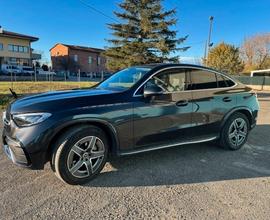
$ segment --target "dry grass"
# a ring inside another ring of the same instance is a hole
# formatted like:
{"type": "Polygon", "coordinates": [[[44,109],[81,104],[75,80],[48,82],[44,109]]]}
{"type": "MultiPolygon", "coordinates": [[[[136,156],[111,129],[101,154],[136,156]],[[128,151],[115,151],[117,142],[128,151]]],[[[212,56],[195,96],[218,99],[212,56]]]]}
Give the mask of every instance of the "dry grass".
{"type": "Polygon", "coordinates": [[[12,82],[0,82],[0,109],[5,107],[12,99],[12,97],[10,93],[9,88],[11,88],[19,95],[29,94],[34,93],[39,93],[56,90],[65,90],[77,88],[84,88],[91,87],[97,83],[95,82],[12,82]]]}
{"type": "Polygon", "coordinates": [[[0,94],[8,94],[10,93],[9,88],[13,88],[13,89],[17,94],[21,94],[38,93],[56,90],[61,90],[77,88],[90,87],[96,84],[96,82],[15,82],[14,81],[13,86],[11,82],[0,82],[0,94]]]}

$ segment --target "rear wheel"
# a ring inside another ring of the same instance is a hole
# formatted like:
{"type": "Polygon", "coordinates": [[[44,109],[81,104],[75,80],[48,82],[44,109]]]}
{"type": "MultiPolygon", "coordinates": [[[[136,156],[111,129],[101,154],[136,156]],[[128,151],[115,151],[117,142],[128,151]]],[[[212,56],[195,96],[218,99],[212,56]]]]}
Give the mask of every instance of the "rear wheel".
{"type": "Polygon", "coordinates": [[[66,183],[74,185],[75,184],[84,184],[92,179],[101,171],[104,166],[106,162],[108,151],[108,145],[106,136],[103,131],[99,128],[94,126],[85,126],[81,127],[75,127],[66,132],[57,142],[55,148],[52,158],[51,162],[53,170],[55,170],[56,176],[66,183]]]}
{"type": "Polygon", "coordinates": [[[250,128],[249,121],[245,115],[239,112],[237,112],[232,115],[227,121],[224,126],[221,133],[220,144],[223,147],[232,150],[237,150],[239,149],[246,143],[248,136],[250,128]]]}

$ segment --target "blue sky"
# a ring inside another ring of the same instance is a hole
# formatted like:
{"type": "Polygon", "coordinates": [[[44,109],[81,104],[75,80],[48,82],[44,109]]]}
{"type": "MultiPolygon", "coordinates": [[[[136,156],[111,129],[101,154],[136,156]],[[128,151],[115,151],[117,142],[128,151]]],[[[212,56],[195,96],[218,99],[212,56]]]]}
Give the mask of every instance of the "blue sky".
{"type": "MultiPolygon", "coordinates": [[[[70,44],[83,45],[93,47],[103,47],[108,45],[105,39],[110,38],[110,31],[105,24],[114,22],[108,18],[103,16],[87,7],[78,0],[0,0],[0,24],[4,29],[12,31],[31,35],[39,37],[39,41],[33,44],[33,48],[39,50],[44,51],[45,56],[49,59],[49,49],[56,43],[60,42],[70,44]]],[[[239,46],[245,37],[259,33],[270,32],[270,0],[228,0],[224,1],[212,0],[164,0],[163,4],[166,9],[177,7],[177,13],[178,23],[174,28],[178,30],[178,36],[190,35],[188,39],[183,45],[192,47],[188,51],[180,54],[182,57],[199,57],[203,55],[204,51],[204,45],[207,38],[209,26],[209,15],[214,16],[213,36],[212,41],[216,44],[223,41],[239,46]]],[[[117,4],[122,0],[81,0],[90,4],[110,17],[114,17],[113,10],[119,10],[117,4]]]]}

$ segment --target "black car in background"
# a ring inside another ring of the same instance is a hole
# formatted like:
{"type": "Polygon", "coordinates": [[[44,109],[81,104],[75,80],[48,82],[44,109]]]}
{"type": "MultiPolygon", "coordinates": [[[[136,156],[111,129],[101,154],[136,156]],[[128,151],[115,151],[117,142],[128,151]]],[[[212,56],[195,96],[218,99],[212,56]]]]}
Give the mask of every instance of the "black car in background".
{"type": "Polygon", "coordinates": [[[247,140],[249,132],[255,125],[259,108],[256,94],[249,88],[227,75],[205,67],[192,65],[176,64],[154,64],[148,65],[131,67],[118,72],[96,86],[88,89],[51,92],[21,98],[10,104],[3,116],[4,125],[3,136],[4,149],[7,155],[15,164],[34,169],[43,169],[45,162],[50,162],[53,170],[60,179],[69,184],[83,184],[97,175],[102,169],[109,154],[121,156],[169,147],[216,140],[222,147],[232,150],[239,150],[247,140]]]}

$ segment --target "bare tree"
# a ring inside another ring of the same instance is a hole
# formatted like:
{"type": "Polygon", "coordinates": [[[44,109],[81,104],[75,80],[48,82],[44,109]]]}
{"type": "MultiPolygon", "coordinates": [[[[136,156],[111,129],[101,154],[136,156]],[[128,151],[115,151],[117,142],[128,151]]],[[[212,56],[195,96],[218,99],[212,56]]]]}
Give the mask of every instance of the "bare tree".
{"type": "Polygon", "coordinates": [[[259,34],[245,39],[241,48],[241,56],[245,63],[245,70],[248,71],[255,69],[259,69],[270,68],[270,33],[265,33],[267,34],[259,34]]]}

